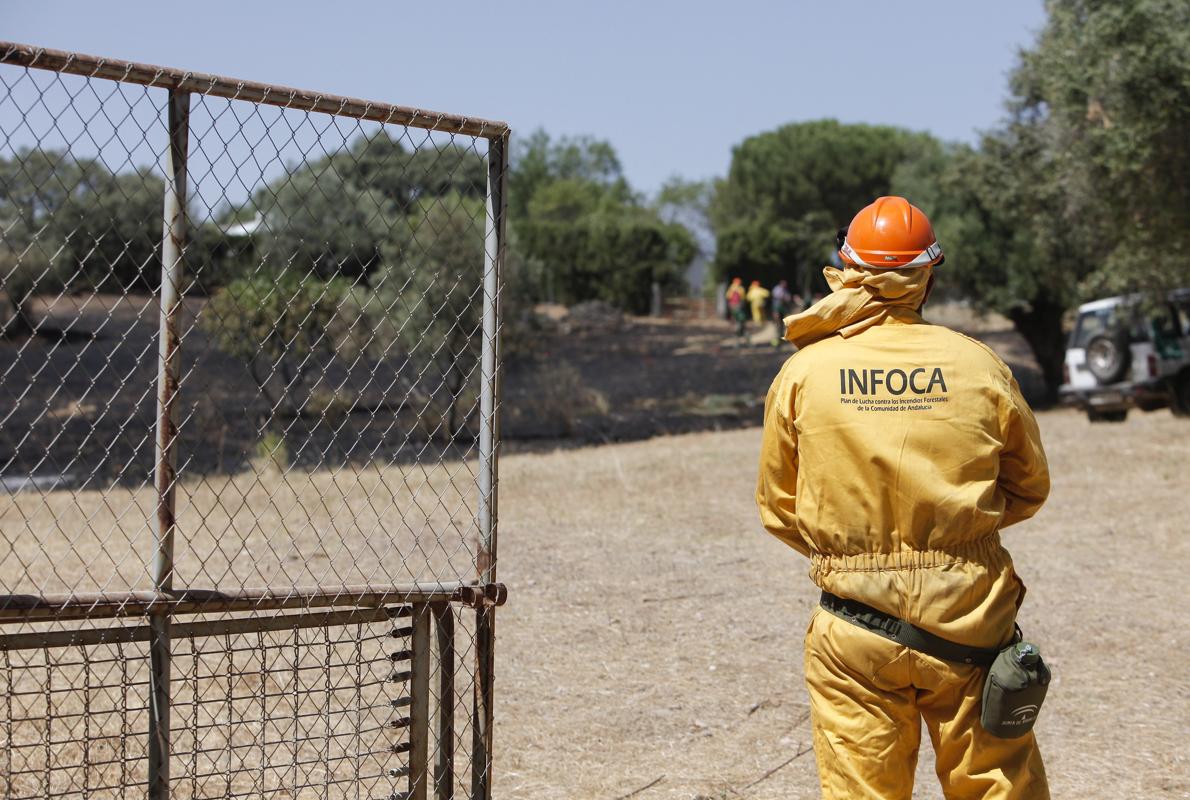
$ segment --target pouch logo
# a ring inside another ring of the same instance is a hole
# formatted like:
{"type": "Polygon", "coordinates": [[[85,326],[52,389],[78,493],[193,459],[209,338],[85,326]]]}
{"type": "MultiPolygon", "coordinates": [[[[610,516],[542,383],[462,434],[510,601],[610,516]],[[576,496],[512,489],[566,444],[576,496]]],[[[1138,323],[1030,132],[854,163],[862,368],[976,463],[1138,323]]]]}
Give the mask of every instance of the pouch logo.
{"type": "Polygon", "coordinates": [[[932,368],[916,368],[908,371],[900,369],[863,369],[859,370],[839,368],[840,395],[875,395],[882,389],[893,395],[899,396],[909,392],[915,395],[944,394],[948,391],[943,371],[939,366],[932,368]]]}
{"type": "Polygon", "coordinates": [[[1040,706],[1033,704],[1028,704],[1016,708],[1009,712],[1008,719],[1002,719],[999,724],[1004,727],[1015,727],[1027,725],[1033,722],[1036,718],[1040,706]]]}
{"type": "Polygon", "coordinates": [[[1016,708],[1011,712],[1011,716],[1016,718],[1020,721],[1016,724],[1021,724],[1030,720],[1035,717],[1038,711],[1038,706],[1034,704],[1029,704],[1016,708]]]}

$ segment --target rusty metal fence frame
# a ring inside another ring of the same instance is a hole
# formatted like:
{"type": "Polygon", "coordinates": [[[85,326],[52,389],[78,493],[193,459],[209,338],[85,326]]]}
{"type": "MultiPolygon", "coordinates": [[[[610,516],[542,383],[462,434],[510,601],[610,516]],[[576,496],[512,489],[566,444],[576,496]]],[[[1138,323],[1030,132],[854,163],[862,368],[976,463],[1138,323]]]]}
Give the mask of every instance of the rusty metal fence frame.
{"type": "MultiPolygon", "coordinates": [[[[390,797],[422,800],[432,786],[438,798],[455,797],[451,747],[441,745],[432,765],[427,747],[430,658],[434,654],[442,703],[453,697],[457,668],[454,646],[455,606],[476,611],[470,798],[491,798],[495,608],[503,603],[507,593],[496,577],[499,430],[501,294],[505,243],[509,127],[504,123],[24,45],[0,41],[0,64],[160,89],[168,92],[168,157],[162,213],[154,487],[157,499],[151,567],[153,590],[0,595],[0,655],[30,649],[147,642],[151,661],[147,736],[148,796],[154,800],[171,796],[171,642],[184,638],[391,621],[396,625],[391,635],[409,643],[391,656],[397,676],[407,681],[409,697],[392,702],[409,710],[392,725],[410,730],[410,741],[400,746],[409,756],[407,791],[390,797]],[[482,340],[479,363],[477,543],[475,580],[404,584],[332,585],[221,590],[174,585],[175,496],[178,482],[179,321],[185,265],[190,111],[193,94],[486,139],[487,163],[482,285],[482,340]],[[130,619],[143,620],[133,625],[70,629],[10,630],[31,623],[130,619]],[[225,619],[187,621],[185,617],[223,611],[225,619]],[[431,619],[437,631],[437,645],[431,642],[431,619]],[[230,612],[256,612],[251,615],[229,616],[230,612]]],[[[454,741],[452,713],[437,713],[439,743],[454,741]]]]}

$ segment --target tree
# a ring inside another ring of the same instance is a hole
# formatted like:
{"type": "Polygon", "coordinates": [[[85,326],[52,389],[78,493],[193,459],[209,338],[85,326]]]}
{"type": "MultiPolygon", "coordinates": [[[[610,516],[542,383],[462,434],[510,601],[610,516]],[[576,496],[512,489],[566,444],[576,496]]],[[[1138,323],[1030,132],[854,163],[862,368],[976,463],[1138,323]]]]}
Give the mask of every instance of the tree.
{"type": "Polygon", "coordinates": [[[784,277],[797,285],[799,276],[816,279],[815,267],[829,259],[836,228],[846,224],[858,210],[889,190],[895,168],[932,144],[931,136],[884,126],[846,125],[830,119],[789,125],[751,137],[734,148],[728,176],[717,184],[710,215],[719,244],[712,272],[719,281],[735,276],[771,284],[784,277]]]}
{"type": "Polygon", "coordinates": [[[1074,227],[1096,264],[1083,289],[1103,291],[1169,287],[1190,277],[1190,104],[1190,6],[1181,0],[1049,0],[1047,23],[1033,49],[1024,51],[1010,82],[1012,121],[1010,128],[1030,129],[1038,138],[1038,157],[1053,166],[1048,176],[1065,201],[1055,208],[1060,223],[1074,227]]]}
{"type": "Polygon", "coordinates": [[[610,144],[588,138],[553,140],[540,130],[528,137],[515,153],[510,181],[511,202],[510,213],[516,241],[523,252],[526,283],[536,297],[570,304],[597,298],[638,314],[649,310],[652,283],[660,284],[664,291],[680,287],[684,269],[696,253],[695,241],[685,226],[663,220],[657,210],[645,205],[625,181],[618,158],[610,144]]]}
{"type": "Polygon", "coordinates": [[[156,291],[162,277],[160,255],[165,180],[145,169],[132,172],[102,175],[92,181],[89,187],[59,212],[56,222],[60,235],[67,244],[71,259],[88,285],[96,291],[117,292],[156,291]]]}
{"type": "Polygon", "coordinates": [[[146,169],[113,174],[97,159],[78,158],[68,151],[23,148],[10,158],[0,159],[0,224],[3,230],[3,243],[0,247],[0,275],[14,315],[6,329],[9,333],[34,331],[37,327],[30,304],[34,296],[59,292],[82,284],[107,291],[134,291],[154,288],[160,281],[159,253],[164,182],[146,169]]]}
{"type": "Polygon", "coordinates": [[[711,180],[688,180],[674,175],[662,185],[651,206],[665,223],[680,225],[690,232],[696,249],[694,258],[687,272],[687,279],[692,288],[705,287],[705,279],[708,265],[715,252],[716,241],[710,218],[710,208],[714,197],[715,183],[711,180]]]}
{"type": "Polygon", "coordinates": [[[37,235],[29,232],[21,220],[13,220],[7,224],[0,239],[0,284],[11,311],[7,320],[0,320],[0,337],[24,336],[35,333],[41,328],[33,310],[33,301],[36,295],[60,291],[65,285],[64,248],[61,242],[54,239],[51,231],[37,235]]]}
{"type": "Polygon", "coordinates": [[[474,411],[481,339],[485,209],[481,200],[446,194],[440,202],[424,199],[412,215],[421,221],[407,241],[391,240],[382,249],[383,265],[375,274],[371,288],[356,290],[357,304],[375,332],[370,344],[375,358],[401,357],[413,365],[416,376],[408,393],[430,418],[439,421],[429,432],[455,439],[465,428],[474,411]]]}
{"type": "Polygon", "coordinates": [[[366,277],[380,265],[380,250],[394,241],[406,241],[420,220],[414,212],[427,198],[484,198],[486,191],[486,167],[482,156],[472,149],[428,142],[412,152],[384,133],[356,138],[347,148],[301,165],[257,191],[250,205],[263,216],[264,224],[253,257],[279,268],[307,269],[325,280],[338,276],[353,278],[366,277]]]}
{"type": "Polygon", "coordinates": [[[739,276],[746,281],[757,280],[768,287],[782,280],[787,280],[808,295],[817,290],[824,289],[823,280],[812,265],[827,261],[833,245],[837,227],[825,211],[809,212],[794,220],[777,220],[767,216],[736,220],[719,229],[713,273],[718,282],[739,276]]]}
{"type": "Polygon", "coordinates": [[[644,210],[634,214],[617,209],[585,216],[575,221],[547,221],[533,222],[522,226],[524,248],[531,253],[548,255],[555,299],[561,303],[572,304],[588,300],[601,300],[632,313],[643,314],[649,311],[652,284],[657,283],[663,290],[676,290],[682,285],[682,271],[696,253],[696,245],[688,230],[679,225],[663,223],[644,210]]]}
{"type": "Polygon", "coordinates": [[[953,287],[982,310],[993,310],[1006,315],[1029,345],[1041,369],[1049,400],[1053,400],[1061,382],[1065,340],[1062,329],[1063,312],[1077,299],[1079,282],[1094,268],[1084,243],[1070,229],[1048,228],[1043,220],[1053,220],[1062,199],[1046,170],[1053,168],[1037,158],[1037,144],[1026,140],[1033,132],[1026,129],[985,137],[978,151],[966,146],[940,147],[920,160],[903,166],[897,174],[893,191],[911,198],[929,215],[947,258],[942,275],[945,288],[953,287]]]}
{"type": "Polygon", "coordinates": [[[631,193],[622,171],[618,157],[610,143],[587,137],[563,137],[555,141],[543,130],[539,129],[526,137],[514,141],[510,177],[510,214],[515,220],[529,217],[529,204],[541,188],[558,181],[569,180],[602,187],[624,202],[631,199],[631,193]]]}
{"type": "Polygon", "coordinates": [[[343,279],[325,281],[290,270],[258,272],[250,276],[236,279],[214,294],[200,316],[200,325],[222,351],[244,363],[270,407],[292,415],[301,414],[310,400],[311,379],[337,351],[341,307],[350,285],[343,279]]]}
{"type": "Polygon", "coordinates": [[[895,176],[896,191],[911,197],[931,215],[947,255],[947,269],[977,305],[1004,313],[1028,342],[1042,370],[1050,400],[1057,396],[1064,356],[1063,316],[1075,303],[1097,296],[1146,290],[1156,292],[1190,282],[1190,118],[1190,6],[1171,0],[1050,0],[1047,24],[1034,47],[1024,52],[1010,80],[1009,121],[983,138],[978,152],[965,147],[927,148],[895,176]]]}
{"type": "Polygon", "coordinates": [[[345,149],[302,164],[258,191],[246,208],[225,210],[221,217],[243,221],[260,212],[263,223],[251,247],[241,247],[229,257],[239,262],[219,274],[236,276],[209,303],[205,320],[220,349],[247,363],[261,390],[276,405],[294,414],[310,410],[311,377],[335,360],[360,356],[396,364],[405,387],[394,392],[414,402],[420,419],[440,421],[428,433],[456,437],[466,426],[479,345],[487,167],[482,157],[473,149],[427,143],[414,152],[383,133],[356,139],[345,149]]]}

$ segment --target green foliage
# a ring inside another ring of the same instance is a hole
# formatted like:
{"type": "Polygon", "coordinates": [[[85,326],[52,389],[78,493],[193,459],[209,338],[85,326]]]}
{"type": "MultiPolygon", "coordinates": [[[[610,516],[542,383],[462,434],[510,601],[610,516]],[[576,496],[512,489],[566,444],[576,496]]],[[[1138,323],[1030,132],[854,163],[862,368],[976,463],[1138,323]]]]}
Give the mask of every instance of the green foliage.
{"type": "Polygon", "coordinates": [[[1044,292],[1058,298],[1073,291],[1075,283],[1062,281],[1059,271],[1038,269],[1034,256],[1036,243],[1018,210],[1023,187],[1018,181],[1019,167],[1006,161],[1008,154],[989,140],[981,152],[965,145],[935,145],[919,159],[902,165],[895,174],[893,192],[910,198],[930,216],[947,260],[939,275],[945,288],[956,287],[981,310],[994,310],[1007,315],[1026,305],[1026,297],[1035,297],[1044,292]]]}
{"type": "Polygon", "coordinates": [[[134,291],[154,288],[160,282],[160,249],[164,181],[146,170],[113,174],[97,159],[80,159],[65,151],[23,148],[9,158],[0,158],[0,219],[4,225],[4,257],[14,284],[8,291],[9,298],[61,291],[65,286],[86,285],[106,291],[134,291]]]}
{"type": "Polygon", "coordinates": [[[254,453],[256,459],[269,469],[283,474],[290,465],[290,453],[283,434],[270,430],[265,432],[255,446],[254,453]]]}
{"type": "Polygon", "coordinates": [[[341,399],[309,386],[311,374],[331,361],[366,354],[368,358],[409,365],[401,371],[409,382],[396,392],[415,405],[429,435],[455,436],[465,428],[472,408],[479,349],[487,169],[483,159],[474,149],[426,144],[411,152],[398,141],[381,134],[355,140],[348,149],[305,163],[260,191],[246,208],[226,211],[224,216],[244,221],[259,212],[264,220],[260,231],[208,266],[207,275],[231,276],[251,270],[253,277],[235,278],[208,305],[209,330],[221,349],[248,364],[262,390],[294,413],[348,413],[341,399]]]}
{"type": "Polygon", "coordinates": [[[711,180],[688,180],[674,175],[663,184],[653,202],[652,207],[664,222],[682,225],[692,236],[697,249],[697,258],[709,258],[715,251],[715,238],[710,219],[710,212],[715,193],[715,182],[711,180]]]}
{"type": "Polygon", "coordinates": [[[910,197],[930,214],[947,256],[946,272],[979,306],[1006,314],[1033,348],[1052,398],[1061,380],[1064,343],[1062,316],[1074,304],[1093,297],[1144,290],[1158,291],[1190,282],[1190,96],[1190,6],[1171,0],[1098,1],[1092,0],[1050,0],[1048,21],[1035,46],[1023,54],[1011,80],[1010,121],[984,137],[979,148],[931,146],[897,171],[893,190],[910,197]]]}
{"type": "Polygon", "coordinates": [[[385,205],[379,192],[372,190],[355,190],[345,182],[342,175],[328,167],[323,169],[306,169],[290,175],[275,194],[267,194],[259,203],[265,222],[256,246],[256,257],[273,267],[309,270],[325,280],[340,274],[354,277],[367,274],[376,266],[380,247],[388,233],[380,222],[385,205]]]}
{"type": "Polygon", "coordinates": [[[475,149],[453,144],[442,145],[422,141],[414,150],[407,150],[400,142],[381,132],[369,137],[360,137],[348,148],[312,165],[311,169],[317,171],[324,165],[334,170],[348,186],[360,192],[373,190],[403,213],[407,213],[418,203],[427,198],[453,195],[474,198],[485,197],[487,173],[484,158],[475,149]]]}
{"type": "Polygon", "coordinates": [[[89,286],[105,292],[154,291],[160,285],[161,273],[160,249],[163,225],[162,219],[165,184],[161,178],[146,171],[102,175],[91,188],[80,196],[69,212],[58,217],[58,223],[77,222],[73,230],[62,232],[72,256],[89,286]]]}
{"type": "Polygon", "coordinates": [[[32,309],[32,302],[35,296],[59,292],[64,288],[67,276],[65,250],[61,242],[54,239],[52,230],[36,235],[28,230],[26,220],[18,218],[7,225],[0,240],[0,286],[10,308],[10,313],[6,319],[0,317],[0,336],[26,335],[35,332],[39,326],[32,309]]]}
{"type": "Polygon", "coordinates": [[[657,195],[654,206],[664,216],[675,216],[686,213],[706,218],[713,200],[715,187],[712,180],[690,180],[677,176],[673,176],[664,182],[657,195]]]}
{"type": "Polygon", "coordinates": [[[309,398],[310,378],[336,349],[342,335],[343,317],[340,312],[351,284],[343,279],[325,281],[287,270],[278,272],[261,272],[249,277],[236,279],[212,296],[200,318],[200,326],[223,352],[243,362],[271,404],[291,414],[301,414],[309,398]]]}
{"type": "Polygon", "coordinates": [[[554,142],[545,131],[539,129],[523,139],[514,139],[513,168],[509,177],[510,190],[509,207],[514,220],[530,217],[529,204],[541,189],[555,182],[568,180],[603,188],[625,200],[631,196],[618,157],[610,143],[586,137],[564,137],[554,142]]]}
{"type": "Polygon", "coordinates": [[[747,282],[755,278],[769,285],[783,278],[799,284],[799,276],[811,278],[831,254],[835,230],[876,197],[888,193],[896,167],[932,146],[930,136],[884,126],[846,125],[831,119],[789,125],[748,138],[734,149],[728,177],[717,185],[709,214],[719,242],[712,273],[720,281],[739,276],[747,282]]]}
{"type": "Polygon", "coordinates": [[[357,139],[346,149],[304,164],[256,193],[252,206],[263,215],[265,225],[252,256],[278,268],[311,269],[322,278],[366,276],[379,266],[381,250],[395,241],[406,241],[418,219],[410,213],[428,198],[445,196],[483,198],[486,190],[486,166],[476,151],[450,145],[439,147],[429,144],[411,153],[399,142],[382,133],[357,139]]]}
{"type": "Polygon", "coordinates": [[[1142,288],[1164,288],[1190,280],[1190,129],[1190,6],[1182,0],[1049,0],[1047,23],[1034,47],[1024,52],[1011,80],[1013,121],[1007,132],[1011,146],[1020,138],[1049,169],[1043,176],[1062,199],[1054,204],[1052,221],[1076,227],[1076,237],[1094,266],[1083,286],[1084,291],[1102,292],[1142,288]]]}
{"type": "Polygon", "coordinates": [[[485,211],[482,200],[447,194],[438,201],[424,200],[411,216],[420,221],[408,241],[392,240],[382,247],[383,266],[373,276],[370,287],[360,287],[354,292],[360,311],[376,334],[371,341],[374,358],[393,357],[393,342],[397,351],[422,366],[415,391],[419,405],[429,409],[435,433],[453,438],[465,427],[474,408],[474,395],[482,338],[481,333],[485,211]]]}
{"type": "Polygon", "coordinates": [[[632,313],[643,314],[649,310],[651,283],[659,283],[664,290],[681,287],[681,271],[697,251],[691,234],[681,225],[663,223],[647,214],[637,216],[619,213],[602,213],[587,216],[573,223],[542,222],[523,225],[526,246],[531,252],[565,254],[565,259],[553,262],[550,276],[554,282],[555,298],[560,302],[572,304],[588,300],[602,300],[632,313]]]}
{"type": "Polygon", "coordinates": [[[848,125],[830,119],[782,126],[774,131],[755,135],[734,148],[728,176],[716,195],[712,217],[720,225],[763,210],[774,219],[795,220],[810,212],[825,212],[836,227],[847,223],[857,210],[888,191],[895,167],[931,141],[931,137],[886,126],[848,125]]]}
{"type": "Polygon", "coordinates": [[[773,286],[782,279],[790,280],[795,287],[817,276],[810,265],[827,260],[834,240],[835,227],[824,212],[810,212],[795,220],[775,220],[762,217],[736,220],[723,227],[718,235],[714,276],[721,282],[739,276],[747,282],[758,279],[764,286],[773,286]]]}
{"type": "Polygon", "coordinates": [[[517,246],[524,258],[523,285],[535,299],[548,299],[568,304],[598,299],[635,313],[648,312],[652,282],[659,283],[664,291],[680,288],[684,269],[697,252],[696,242],[685,225],[664,221],[656,209],[644,206],[624,180],[618,158],[609,144],[584,138],[553,141],[541,131],[530,135],[517,151],[510,182],[512,225],[517,246]]]}

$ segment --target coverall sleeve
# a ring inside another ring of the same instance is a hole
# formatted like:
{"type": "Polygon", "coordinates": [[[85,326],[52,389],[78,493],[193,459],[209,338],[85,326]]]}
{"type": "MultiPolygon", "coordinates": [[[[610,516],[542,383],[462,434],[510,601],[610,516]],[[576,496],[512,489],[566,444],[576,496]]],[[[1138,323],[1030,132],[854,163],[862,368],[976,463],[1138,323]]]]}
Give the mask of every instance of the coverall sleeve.
{"type": "Polygon", "coordinates": [[[809,556],[809,547],[797,531],[796,500],[798,469],[797,438],[793,423],[794,386],[783,369],[773,382],[766,400],[757,492],[757,502],[762,523],[768,532],[804,555],[809,556]]]}
{"type": "Polygon", "coordinates": [[[1044,451],[1036,418],[1021,393],[1017,380],[1010,378],[1008,396],[1002,413],[1003,447],[1000,456],[1000,469],[998,485],[1005,498],[1005,508],[1000,527],[1005,527],[1032,517],[1044,503],[1050,491],[1050,480],[1047,460],[1044,451]]]}

